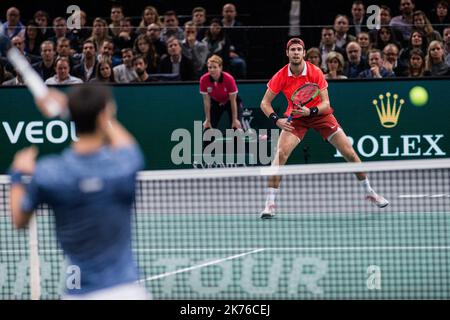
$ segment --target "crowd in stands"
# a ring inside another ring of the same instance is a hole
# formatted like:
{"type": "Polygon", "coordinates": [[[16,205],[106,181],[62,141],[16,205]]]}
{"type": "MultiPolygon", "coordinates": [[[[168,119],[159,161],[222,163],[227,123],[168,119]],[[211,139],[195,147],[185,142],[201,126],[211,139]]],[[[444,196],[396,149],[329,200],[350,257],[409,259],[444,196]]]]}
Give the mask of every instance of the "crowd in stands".
{"type": "MultiPolygon", "coordinates": [[[[86,82],[112,82],[119,83],[197,80],[206,72],[206,60],[214,54],[223,58],[224,69],[238,79],[247,78],[250,44],[245,29],[237,17],[237,7],[229,2],[222,7],[220,18],[208,19],[206,10],[201,7],[193,8],[191,18],[180,25],[179,17],[175,11],[166,11],[161,16],[156,7],[146,6],[139,21],[125,16],[123,6],[115,5],[111,6],[109,21],[101,17],[89,17],[82,10],[79,14],[80,28],[69,28],[65,17],[51,17],[43,10],[35,12],[31,20],[24,24],[18,8],[12,7],[7,10],[0,37],[0,82],[4,85],[20,85],[24,82],[16,73],[6,58],[6,37],[20,50],[47,84],[72,84],[86,82]]],[[[450,76],[450,23],[449,4],[447,0],[439,0],[429,12],[416,10],[414,0],[399,0],[399,16],[393,16],[394,7],[380,6],[380,28],[368,29],[366,7],[362,1],[354,0],[350,11],[351,15],[337,14],[332,25],[321,27],[320,46],[307,48],[306,59],[321,69],[328,79],[445,76],[450,76]]]]}

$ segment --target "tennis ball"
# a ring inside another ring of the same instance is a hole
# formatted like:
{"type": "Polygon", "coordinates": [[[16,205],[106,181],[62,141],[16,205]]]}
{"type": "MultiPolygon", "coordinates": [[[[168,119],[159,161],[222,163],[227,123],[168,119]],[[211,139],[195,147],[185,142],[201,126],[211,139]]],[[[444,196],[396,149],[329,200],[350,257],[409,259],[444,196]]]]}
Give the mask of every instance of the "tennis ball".
{"type": "Polygon", "coordinates": [[[426,89],[420,86],[416,86],[410,90],[409,95],[410,100],[413,105],[420,107],[420,106],[424,106],[428,101],[428,93],[426,89]]]}

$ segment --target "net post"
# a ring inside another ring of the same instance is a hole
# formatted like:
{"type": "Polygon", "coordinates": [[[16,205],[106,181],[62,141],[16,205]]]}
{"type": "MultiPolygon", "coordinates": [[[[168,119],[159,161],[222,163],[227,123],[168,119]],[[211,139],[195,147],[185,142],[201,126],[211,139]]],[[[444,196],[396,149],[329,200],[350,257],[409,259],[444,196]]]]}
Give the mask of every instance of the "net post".
{"type": "Polygon", "coordinates": [[[33,215],[29,222],[29,251],[30,273],[30,282],[31,300],[39,300],[41,296],[40,273],[40,266],[38,246],[37,216],[33,215]]]}

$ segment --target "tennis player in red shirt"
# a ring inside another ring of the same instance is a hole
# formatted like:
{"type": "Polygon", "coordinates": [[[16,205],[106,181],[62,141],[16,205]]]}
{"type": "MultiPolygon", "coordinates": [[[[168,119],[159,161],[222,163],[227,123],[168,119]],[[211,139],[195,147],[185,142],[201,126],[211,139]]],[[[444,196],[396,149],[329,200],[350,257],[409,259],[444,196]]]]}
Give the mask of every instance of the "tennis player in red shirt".
{"type": "MultiPolygon", "coordinates": [[[[307,130],[311,128],[315,130],[338,150],[348,162],[361,162],[349,140],[334,116],[330,103],[327,89],[328,85],[321,70],[309,62],[304,60],[305,52],[304,42],[298,38],[294,38],[288,41],[286,48],[286,54],[289,59],[289,63],[276,73],[268,83],[266,92],[261,103],[261,109],[282,131],[278,141],[276,155],[271,165],[276,166],[285,164],[294,148],[299,144],[306,134],[307,130]],[[316,83],[320,89],[320,94],[305,106],[294,108],[290,98],[294,91],[305,83],[316,83]],[[275,113],[271,103],[281,91],[289,102],[285,116],[293,115],[293,119],[290,123],[287,118],[281,118],[275,113]]],[[[272,218],[275,214],[275,200],[281,180],[281,176],[269,176],[268,192],[264,210],[261,214],[261,218],[272,218]]],[[[373,203],[380,208],[386,207],[389,203],[386,199],[379,195],[373,190],[365,173],[359,171],[356,175],[364,189],[367,200],[373,203]]]]}
{"type": "Polygon", "coordinates": [[[242,105],[238,96],[238,91],[235,80],[229,73],[222,71],[223,65],[222,59],[218,55],[213,55],[207,60],[208,73],[204,74],[200,79],[200,92],[203,96],[203,100],[205,113],[205,120],[203,125],[204,129],[216,128],[220,120],[223,113],[227,112],[231,121],[231,128],[236,129],[241,129],[242,105]]]}

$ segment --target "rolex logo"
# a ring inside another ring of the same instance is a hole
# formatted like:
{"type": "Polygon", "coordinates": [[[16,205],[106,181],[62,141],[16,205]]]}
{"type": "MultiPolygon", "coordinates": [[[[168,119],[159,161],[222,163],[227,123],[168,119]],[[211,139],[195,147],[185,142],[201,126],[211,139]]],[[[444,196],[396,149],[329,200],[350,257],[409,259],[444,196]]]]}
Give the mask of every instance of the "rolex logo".
{"type": "Polygon", "coordinates": [[[380,121],[383,127],[388,128],[392,128],[396,126],[398,121],[401,110],[401,108],[405,101],[401,99],[397,102],[398,98],[398,94],[393,94],[393,101],[391,104],[391,93],[387,92],[385,96],[386,96],[386,103],[384,100],[384,95],[379,95],[380,106],[375,98],[373,101],[373,103],[376,108],[380,121]],[[398,102],[398,107],[397,105],[398,102]]]}

